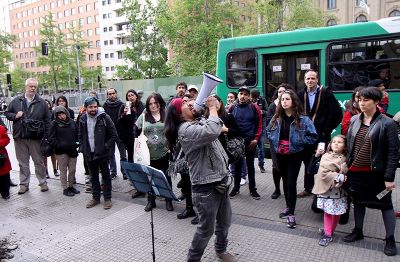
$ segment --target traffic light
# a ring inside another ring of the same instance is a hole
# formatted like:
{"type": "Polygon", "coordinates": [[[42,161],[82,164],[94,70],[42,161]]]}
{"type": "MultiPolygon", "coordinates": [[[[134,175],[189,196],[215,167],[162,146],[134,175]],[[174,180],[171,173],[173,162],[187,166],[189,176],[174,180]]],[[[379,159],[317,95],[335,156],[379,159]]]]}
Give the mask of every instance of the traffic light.
{"type": "Polygon", "coordinates": [[[101,87],[101,77],[99,75],[97,76],[98,84],[99,89],[101,89],[102,85],[101,87]]]}
{"type": "Polygon", "coordinates": [[[11,75],[12,74],[6,74],[6,77],[8,89],[10,92],[12,90],[11,75]]]}
{"type": "Polygon", "coordinates": [[[75,83],[78,84],[79,84],[79,78],[77,77],[75,77],[75,83]]]}
{"type": "Polygon", "coordinates": [[[47,43],[43,43],[41,44],[42,50],[42,55],[47,56],[48,56],[48,44],[47,43]]]}

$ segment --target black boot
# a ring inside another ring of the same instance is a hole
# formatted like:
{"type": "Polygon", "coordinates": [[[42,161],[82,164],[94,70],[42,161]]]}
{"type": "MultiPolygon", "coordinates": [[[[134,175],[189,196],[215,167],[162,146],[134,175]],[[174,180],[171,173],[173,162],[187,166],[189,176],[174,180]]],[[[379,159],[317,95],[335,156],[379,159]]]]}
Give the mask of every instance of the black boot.
{"type": "Polygon", "coordinates": [[[397,251],[395,239],[393,235],[392,235],[385,239],[386,243],[384,249],[384,254],[388,256],[395,256],[397,253],[397,251]]]}
{"type": "Polygon", "coordinates": [[[281,194],[280,190],[275,190],[271,196],[272,199],[277,199],[281,194]]]}
{"type": "Polygon", "coordinates": [[[362,229],[354,228],[352,232],[344,237],[343,236],[343,241],[348,243],[353,242],[364,239],[364,238],[363,234],[362,229]]]}
{"type": "Polygon", "coordinates": [[[167,199],[165,200],[166,202],[166,210],[169,211],[173,211],[174,209],[172,204],[172,200],[171,199],[167,199]]]}
{"type": "Polygon", "coordinates": [[[177,218],[180,219],[185,219],[189,217],[195,217],[196,215],[195,210],[194,212],[193,207],[189,207],[191,206],[188,207],[181,213],[177,215],[177,218]]]}
{"type": "Polygon", "coordinates": [[[152,209],[156,207],[155,199],[148,199],[148,201],[146,207],[143,209],[147,212],[148,212],[152,210],[152,209]]]}
{"type": "Polygon", "coordinates": [[[79,194],[80,192],[80,191],[73,187],[69,187],[68,189],[73,193],[75,194],[79,194]]]}

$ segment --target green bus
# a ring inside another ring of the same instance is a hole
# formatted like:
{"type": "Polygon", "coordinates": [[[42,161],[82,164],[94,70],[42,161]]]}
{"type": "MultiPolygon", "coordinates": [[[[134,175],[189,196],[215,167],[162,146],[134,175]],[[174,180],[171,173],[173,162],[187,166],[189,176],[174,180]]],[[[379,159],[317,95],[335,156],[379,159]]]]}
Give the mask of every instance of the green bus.
{"type": "Polygon", "coordinates": [[[353,89],[359,86],[366,86],[369,81],[378,78],[383,79],[389,95],[389,108],[388,113],[394,114],[400,110],[400,17],[391,17],[372,22],[359,23],[317,28],[308,28],[292,31],[239,37],[220,40],[218,44],[217,65],[217,76],[225,82],[217,85],[216,93],[224,100],[230,91],[236,91],[241,86],[245,85],[251,88],[257,88],[270,103],[277,86],[282,83],[289,83],[298,90],[305,88],[304,75],[309,68],[319,71],[319,83],[331,89],[335,95],[343,109],[350,98],[353,89]]]}

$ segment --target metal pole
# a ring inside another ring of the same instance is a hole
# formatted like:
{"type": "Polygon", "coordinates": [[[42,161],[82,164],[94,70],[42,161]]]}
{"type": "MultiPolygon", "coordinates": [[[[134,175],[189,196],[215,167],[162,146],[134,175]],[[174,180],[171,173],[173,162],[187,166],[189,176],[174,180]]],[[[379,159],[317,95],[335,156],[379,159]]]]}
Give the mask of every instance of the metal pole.
{"type": "Polygon", "coordinates": [[[68,57],[68,84],[69,92],[71,92],[71,77],[70,64],[70,60],[68,57]]]}
{"type": "Polygon", "coordinates": [[[82,103],[82,92],[81,79],[80,70],[79,57],[78,53],[79,49],[79,47],[76,43],[75,45],[76,57],[78,79],[79,96],[79,101],[81,105],[82,103]]]}

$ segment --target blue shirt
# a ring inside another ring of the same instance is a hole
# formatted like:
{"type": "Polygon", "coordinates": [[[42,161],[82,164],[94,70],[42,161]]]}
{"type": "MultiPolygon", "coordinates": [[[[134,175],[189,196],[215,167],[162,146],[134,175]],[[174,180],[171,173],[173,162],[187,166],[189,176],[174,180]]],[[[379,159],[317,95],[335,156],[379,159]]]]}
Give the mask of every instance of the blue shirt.
{"type": "Polygon", "coordinates": [[[315,100],[316,95],[320,89],[320,86],[318,85],[315,91],[312,92],[308,91],[308,88],[307,91],[308,99],[309,101],[310,111],[312,110],[315,100]]]}

